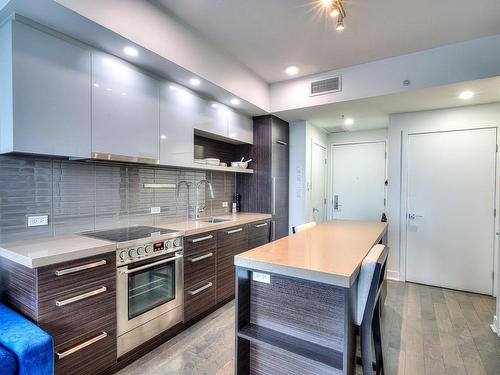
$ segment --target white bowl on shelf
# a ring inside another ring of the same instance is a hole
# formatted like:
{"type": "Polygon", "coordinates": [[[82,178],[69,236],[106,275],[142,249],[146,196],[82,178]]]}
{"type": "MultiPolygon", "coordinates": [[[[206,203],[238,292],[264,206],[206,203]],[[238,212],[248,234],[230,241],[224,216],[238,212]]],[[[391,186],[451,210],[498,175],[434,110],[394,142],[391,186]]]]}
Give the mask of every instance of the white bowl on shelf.
{"type": "Polygon", "coordinates": [[[244,162],[239,161],[235,162],[231,162],[231,167],[243,169],[247,169],[248,167],[248,162],[244,162]]]}

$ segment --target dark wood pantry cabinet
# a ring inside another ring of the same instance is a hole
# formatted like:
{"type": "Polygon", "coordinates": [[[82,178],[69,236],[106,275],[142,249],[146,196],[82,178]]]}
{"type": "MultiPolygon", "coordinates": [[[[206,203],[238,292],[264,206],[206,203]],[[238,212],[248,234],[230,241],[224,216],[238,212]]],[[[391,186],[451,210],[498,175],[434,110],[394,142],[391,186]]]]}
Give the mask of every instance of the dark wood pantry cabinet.
{"type": "Polygon", "coordinates": [[[271,239],[273,240],[281,238],[289,234],[288,216],[289,192],[289,124],[273,115],[254,117],[254,144],[246,146],[248,157],[253,159],[251,167],[256,173],[249,175],[237,175],[237,181],[238,193],[242,195],[241,204],[242,211],[273,214],[273,218],[271,222],[271,239]]]}

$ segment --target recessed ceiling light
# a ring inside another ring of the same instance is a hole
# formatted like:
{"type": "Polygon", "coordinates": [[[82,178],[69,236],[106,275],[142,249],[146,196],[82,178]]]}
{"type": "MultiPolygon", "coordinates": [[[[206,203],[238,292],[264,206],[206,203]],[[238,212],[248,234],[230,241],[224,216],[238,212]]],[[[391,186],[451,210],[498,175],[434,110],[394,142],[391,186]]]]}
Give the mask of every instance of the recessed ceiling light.
{"type": "Polygon", "coordinates": [[[472,91],[464,91],[460,93],[459,98],[463,100],[467,100],[472,98],[474,96],[474,92],[472,91]]]}
{"type": "Polygon", "coordinates": [[[299,71],[298,67],[294,66],[288,66],[285,70],[286,74],[290,75],[294,75],[298,73],[299,71]]]}
{"type": "Polygon", "coordinates": [[[190,82],[191,85],[196,86],[200,85],[201,81],[197,78],[191,78],[189,82],[190,82]]]}
{"type": "Polygon", "coordinates": [[[346,118],[344,121],[344,124],[348,126],[353,125],[354,123],[354,119],[350,118],[346,118]]]}
{"type": "Polygon", "coordinates": [[[138,54],[138,50],[132,47],[128,46],[123,49],[124,53],[128,55],[129,56],[137,56],[138,54]]]}
{"type": "Polygon", "coordinates": [[[214,108],[219,108],[219,104],[217,103],[212,103],[211,107],[212,106],[214,108]]]}
{"type": "Polygon", "coordinates": [[[240,104],[240,100],[236,98],[234,98],[230,100],[230,103],[234,105],[238,105],[240,104]]]}

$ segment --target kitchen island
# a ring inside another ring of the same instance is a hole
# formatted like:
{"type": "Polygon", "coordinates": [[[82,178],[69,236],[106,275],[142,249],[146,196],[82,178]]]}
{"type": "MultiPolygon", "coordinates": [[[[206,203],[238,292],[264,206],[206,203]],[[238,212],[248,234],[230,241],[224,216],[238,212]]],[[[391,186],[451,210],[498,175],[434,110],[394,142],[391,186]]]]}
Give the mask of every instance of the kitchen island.
{"type": "Polygon", "coordinates": [[[235,374],[242,374],[355,374],[355,336],[353,320],[356,309],[357,281],[362,261],[374,245],[386,241],[387,223],[354,221],[331,221],[235,256],[236,274],[236,335],[235,374]]]}

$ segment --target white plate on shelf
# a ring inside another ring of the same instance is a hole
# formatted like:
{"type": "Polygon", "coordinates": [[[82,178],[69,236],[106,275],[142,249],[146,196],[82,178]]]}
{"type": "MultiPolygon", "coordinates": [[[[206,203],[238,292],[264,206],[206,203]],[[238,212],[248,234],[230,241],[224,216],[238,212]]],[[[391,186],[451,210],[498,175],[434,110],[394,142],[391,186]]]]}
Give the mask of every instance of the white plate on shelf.
{"type": "Polygon", "coordinates": [[[218,166],[220,165],[220,159],[212,158],[205,158],[207,159],[203,159],[205,160],[207,165],[211,165],[218,166]]]}
{"type": "Polygon", "coordinates": [[[194,162],[200,164],[207,164],[206,160],[204,159],[194,159],[194,162]]]}

